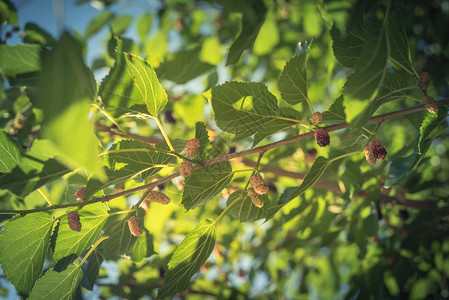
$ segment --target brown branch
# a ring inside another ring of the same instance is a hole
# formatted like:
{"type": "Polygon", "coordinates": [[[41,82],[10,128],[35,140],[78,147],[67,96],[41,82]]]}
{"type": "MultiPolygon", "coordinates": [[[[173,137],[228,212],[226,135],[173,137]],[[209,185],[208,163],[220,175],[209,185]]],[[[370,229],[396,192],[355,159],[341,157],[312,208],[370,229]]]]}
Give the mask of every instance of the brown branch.
{"type": "Polygon", "coordinates": [[[416,200],[400,199],[397,197],[388,196],[384,195],[379,200],[380,203],[385,204],[401,205],[402,206],[424,210],[428,210],[437,212],[441,214],[449,214],[449,205],[443,206],[439,206],[437,201],[429,200],[416,200]]]}
{"type": "MultiPolygon", "coordinates": [[[[41,211],[47,211],[57,209],[77,206],[82,207],[93,203],[104,202],[139,191],[148,189],[152,189],[157,186],[179,176],[180,172],[175,172],[175,173],[156,181],[138,187],[113,194],[97,198],[81,203],[71,203],[59,205],[55,205],[54,207],[47,207],[25,210],[0,210],[0,214],[24,214],[41,211]]],[[[303,134],[302,134],[272,143],[254,148],[222,156],[211,160],[205,161],[193,167],[194,170],[206,167],[211,165],[252,154],[265,152],[274,148],[308,138],[313,137],[315,132],[308,132],[303,134]]],[[[376,116],[369,119],[366,123],[377,123],[382,122],[388,119],[401,116],[420,111],[425,110],[425,106],[423,105],[416,106],[376,116]]],[[[351,125],[347,123],[342,123],[323,127],[329,132],[347,128],[351,125]]],[[[435,101],[439,107],[440,106],[449,104],[449,99],[435,101]]]]}

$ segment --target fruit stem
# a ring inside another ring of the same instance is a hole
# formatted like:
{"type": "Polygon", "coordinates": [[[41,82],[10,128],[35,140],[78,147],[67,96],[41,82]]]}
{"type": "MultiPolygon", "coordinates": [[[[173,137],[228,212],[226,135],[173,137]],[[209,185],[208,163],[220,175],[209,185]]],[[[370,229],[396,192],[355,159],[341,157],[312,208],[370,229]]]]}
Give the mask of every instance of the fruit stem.
{"type": "Polygon", "coordinates": [[[146,199],[148,195],[151,190],[149,190],[149,189],[145,191],[142,196],[140,200],[134,205],[133,209],[136,211],[139,207],[142,202],[146,199]]]}

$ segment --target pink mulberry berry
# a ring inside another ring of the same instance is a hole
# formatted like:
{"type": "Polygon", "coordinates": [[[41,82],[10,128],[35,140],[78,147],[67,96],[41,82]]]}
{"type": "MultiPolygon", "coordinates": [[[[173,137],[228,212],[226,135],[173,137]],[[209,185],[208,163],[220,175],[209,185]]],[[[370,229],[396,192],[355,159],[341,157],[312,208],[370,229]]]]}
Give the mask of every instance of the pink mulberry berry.
{"type": "Polygon", "coordinates": [[[85,197],[85,195],[86,187],[82,187],[75,192],[75,196],[77,201],[83,201],[85,197]]]}
{"type": "Polygon", "coordinates": [[[130,232],[132,235],[137,237],[142,235],[142,228],[140,222],[137,218],[136,216],[131,216],[128,220],[128,224],[130,232]]]}
{"type": "Polygon", "coordinates": [[[262,198],[260,194],[258,194],[253,188],[249,188],[247,192],[248,196],[250,197],[252,201],[255,206],[260,208],[263,207],[264,203],[262,198]]]}
{"type": "Polygon", "coordinates": [[[329,135],[325,129],[323,128],[319,128],[315,131],[314,135],[318,145],[321,147],[324,147],[330,144],[330,139],[329,135]]]}
{"type": "Polygon", "coordinates": [[[193,138],[188,141],[186,145],[186,155],[190,158],[196,158],[199,154],[200,140],[196,138],[193,138]]]}
{"type": "Polygon", "coordinates": [[[365,151],[364,155],[365,154],[366,161],[371,165],[375,165],[376,161],[377,161],[372,152],[370,151],[368,146],[366,146],[364,150],[365,151]]]}
{"type": "Polygon", "coordinates": [[[419,79],[418,86],[422,88],[422,89],[426,89],[430,84],[431,79],[430,75],[426,72],[424,72],[420,74],[419,79]]]}
{"type": "Polygon", "coordinates": [[[150,191],[146,199],[151,202],[156,202],[162,204],[166,204],[170,203],[170,198],[163,193],[156,191],[150,191]]]}
{"type": "Polygon", "coordinates": [[[310,116],[309,121],[312,125],[316,125],[320,124],[323,119],[323,114],[320,112],[316,112],[310,116]]]}
{"type": "Polygon", "coordinates": [[[80,232],[82,227],[80,220],[80,217],[78,211],[75,210],[68,213],[67,216],[68,224],[71,230],[75,231],[80,232]]]}
{"type": "Polygon", "coordinates": [[[259,175],[254,175],[250,177],[250,182],[254,190],[259,194],[267,194],[269,190],[269,189],[264,182],[261,176],[259,175]]]}
{"type": "Polygon", "coordinates": [[[438,106],[437,105],[432,97],[425,97],[424,101],[426,109],[431,113],[436,114],[438,110],[438,106]]]}
{"type": "Polygon", "coordinates": [[[184,162],[180,164],[180,172],[183,177],[187,177],[191,175],[192,171],[192,163],[189,161],[184,161],[184,162]]]}
{"type": "Polygon", "coordinates": [[[381,141],[377,140],[372,140],[369,145],[369,149],[372,153],[375,158],[378,159],[385,159],[387,152],[383,145],[382,145],[381,141]]]}

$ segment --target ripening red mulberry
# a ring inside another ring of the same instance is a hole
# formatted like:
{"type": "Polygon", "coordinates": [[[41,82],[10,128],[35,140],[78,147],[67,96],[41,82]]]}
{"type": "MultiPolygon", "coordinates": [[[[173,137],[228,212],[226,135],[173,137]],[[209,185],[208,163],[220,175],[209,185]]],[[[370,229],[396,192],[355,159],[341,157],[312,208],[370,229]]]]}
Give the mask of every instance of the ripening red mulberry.
{"type": "Polygon", "coordinates": [[[80,220],[80,217],[78,211],[75,210],[68,213],[67,216],[68,224],[71,230],[75,231],[80,232],[82,227],[80,220]]]}
{"type": "Polygon", "coordinates": [[[365,152],[364,152],[366,160],[370,165],[375,165],[375,164],[377,160],[374,156],[372,152],[370,151],[368,146],[367,145],[364,149],[365,152]]]}
{"type": "Polygon", "coordinates": [[[254,175],[250,177],[250,182],[254,190],[259,194],[267,194],[269,190],[269,188],[268,188],[260,175],[254,175]]]}
{"type": "Polygon", "coordinates": [[[83,201],[85,197],[85,195],[86,187],[82,187],[75,192],[75,196],[77,201],[83,201]]]}
{"type": "Polygon", "coordinates": [[[191,175],[193,166],[191,165],[193,164],[189,161],[184,161],[184,162],[180,164],[180,172],[183,177],[187,177],[191,175]]]}
{"type": "Polygon", "coordinates": [[[387,152],[383,145],[382,145],[381,141],[377,140],[372,140],[369,145],[369,149],[372,153],[375,158],[378,159],[385,159],[387,152]]]}
{"type": "Polygon", "coordinates": [[[314,135],[318,145],[321,147],[324,147],[330,144],[330,139],[329,135],[325,129],[323,128],[319,128],[315,131],[314,135]]]}
{"type": "Polygon", "coordinates": [[[186,145],[186,155],[190,158],[196,158],[199,154],[200,140],[196,138],[193,138],[188,141],[186,145]]]}
{"type": "Polygon", "coordinates": [[[261,195],[256,192],[253,188],[249,188],[247,192],[248,196],[250,197],[252,201],[255,206],[260,208],[263,207],[264,203],[262,198],[261,195]]]}
{"type": "Polygon", "coordinates": [[[316,112],[310,116],[309,121],[312,125],[316,125],[320,124],[323,119],[323,114],[320,112],[316,112]]]}
{"type": "Polygon", "coordinates": [[[132,235],[137,237],[142,235],[142,228],[140,222],[136,216],[131,216],[128,220],[128,224],[130,232],[132,235]]]}
{"type": "Polygon", "coordinates": [[[420,74],[419,79],[418,86],[422,88],[422,89],[426,89],[430,84],[431,79],[430,75],[426,72],[424,72],[420,74]]]}
{"type": "Polygon", "coordinates": [[[170,198],[163,193],[156,191],[150,191],[146,199],[147,200],[151,202],[156,202],[162,204],[166,204],[170,203],[170,198]]]}
{"type": "Polygon", "coordinates": [[[438,110],[438,106],[437,105],[432,97],[425,97],[424,101],[426,109],[431,113],[436,114],[438,110]]]}

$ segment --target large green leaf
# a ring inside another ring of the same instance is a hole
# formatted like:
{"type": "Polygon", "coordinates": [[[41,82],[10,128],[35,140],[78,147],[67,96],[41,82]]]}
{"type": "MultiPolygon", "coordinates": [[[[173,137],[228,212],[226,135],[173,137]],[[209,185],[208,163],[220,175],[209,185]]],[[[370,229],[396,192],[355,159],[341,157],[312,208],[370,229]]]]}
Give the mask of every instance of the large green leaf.
{"type": "MultiPolygon", "coordinates": [[[[243,222],[256,220],[261,219],[265,217],[265,209],[256,207],[252,202],[251,198],[247,195],[246,191],[241,190],[233,193],[230,195],[227,201],[227,207],[234,201],[238,198],[237,202],[232,205],[228,212],[233,217],[238,219],[243,222]]],[[[264,202],[266,202],[267,198],[264,194],[264,202]]]]}
{"type": "Polygon", "coordinates": [[[107,10],[103,10],[105,11],[101,12],[94,17],[89,24],[84,35],[85,40],[98,32],[110,21],[114,18],[114,14],[111,11],[107,10]]]}
{"type": "Polygon", "coordinates": [[[346,122],[346,118],[345,109],[343,102],[344,101],[343,96],[339,96],[335,101],[329,108],[329,110],[325,111],[323,114],[323,118],[322,123],[330,125],[333,124],[338,124],[346,122]]]}
{"type": "Polygon", "coordinates": [[[202,62],[199,58],[201,48],[198,47],[190,50],[184,50],[176,53],[172,59],[167,61],[163,62],[157,70],[158,76],[162,79],[166,79],[170,80],[179,84],[183,84],[201,75],[209,72],[213,70],[214,66],[206,62],[202,62]]]}
{"type": "Polygon", "coordinates": [[[130,249],[130,254],[132,255],[132,259],[137,262],[152,255],[156,253],[154,250],[153,239],[153,238],[149,231],[145,228],[143,228],[143,232],[141,236],[137,239],[130,249]]]}
{"type": "Polygon", "coordinates": [[[60,300],[64,299],[73,299],[76,289],[81,281],[83,277],[83,273],[80,267],[74,264],[70,264],[64,271],[58,272],[52,269],[45,273],[37,282],[32,291],[30,295],[30,300],[39,299],[56,299],[60,300]]]}
{"type": "Polygon", "coordinates": [[[101,267],[101,265],[105,258],[104,257],[102,253],[96,249],[90,254],[88,258],[87,263],[83,264],[82,269],[85,275],[83,278],[82,282],[82,286],[90,290],[92,290],[93,289],[101,267]]]}
{"type": "Polygon", "coordinates": [[[84,65],[82,54],[82,45],[68,33],[64,33],[50,54],[45,58],[40,78],[40,90],[39,105],[44,114],[44,133],[55,145],[68,165],[74,168],[83,167],[95,176],[103,177],[100,161],[97,157],[98,151],[98,141],[93,132],[93,126],[89,118],[89,102],[96,97],[96,84],[92,72],[84,65]]]}
{"type": "Polygon", "coordinates": [[[151,66],[143,59],[139,57],[128,53],[122,52],[122,41],[118,40],[116,61],[108,76],[103,80],[100,90],[100,94],[107,110],[115,117],[119,117],[123,115],[136,115],[146,117],[157,117],[157,115],[167,103],[167,95],[159,82],[155,72],[151,66]]]}
{"type": "Polygon", "coordinates": [[[15,286],[16,290],[22,293],[28,293],[32,288],[37,278],[42,271],[44,263],[50,242],[51,231],[54,220],[49,214],[41,212],[27,215],[12,221],[8,223],[4,226],[3,231],[0,235],[0,263],[7,278],[15,286]]]}
{"type": "Polygon", "coordinates": [[[329,165],[331,161],[321,156],[316,158],[309,172],[304,179],[300,186],[296,187],[290,187],[285,190],[281,196],[277,204],[267,209],[267,219],[272,218],[277,211],[278,211],[285,205],[295,198],[299,196],[316,183],[323,174],[329,165]]]}
{"type": "Polygon", "coordinates": [[[182,198],[182,203],[186,209],[191,209],[202,205],[216,195],[230,183],[233,175],[231,164],[228,162],[222,162],[207,167],[198,169],[192,172],[190,176],[186,178],[182,198]]]}
{"type": "Polygon", "coordinates": [[[24,154],[24,149],[4,130],[0,130],[0,173],[7,173],[14,169],[13,168],[19,164],[24,154]]]}
{"type": "Polygon", "coordinates": [[[20,74],[38,71],[41,69],[40,53],[43,48],[39,45],[0,45],[0,71],[7,77],[12,77],[20,74]]]}
{"type": "Polygon", "coordinates": [[[387,187],[395,186],[401,184],[418,164],[425,155],[429,148],[433,138],[434,130],[447,116],[447,108],[444,106],[440,106],[437,114],[428,114],[422,123],[419,136],[414,140],[414,153],[406,157],[397,158],[392,161],[386,178],[385,185],[387,187]]]}
{"type": "Polygon", "coordinates": [[[408,42],[407,35],[403,21],[402,15],[396,11],[390,18],[388,24],[388,36],[391,49],[390,58],[395,68],[401,70],[401,69],[405,70],[408,74],[414,74],[414,69],[412,63],[410,49],[408,42]]]}
{"type": "Polygon", "coordinates": [[[292,105],[299,103],[304,102],[305,109],[311,108],[311,105],[308,96],[308,92],[307,71],[306,67],[307,63],[307,59],[309,51],[310,43],[304,43],[307,47],[303,47],[303,51],[298,55],[291,59],[287,62],[279,79],[278,83],[278,87],[281,94],[282,98],[292,105]]]}
{"type": "Polygon", "coordinates": [[[107,178],[104,182],[94,179],[88,181],[86,193],[86,199],[88,199],[98,191],[103,189],[111,185],[120,183],[148,171],[154,171],[153,173],[160,169],[161,166],[176,162],[176,157],[158,151],[153,147],[139,142],[128,140],[123,140],[111,146],[109,150],[104,153],[104,160],[105,170],[107,178]]]}
{"type": "Polygon", "coordinates": [[[25,26],[24,32],[24,36],[23,41],[28,44],[39,44],[43,46],[48,46],[52,47],[56,45],[56,41],[51,34],[38,25],[33,23],[27,23],[25,26]]]}
{"type": "Polygon", "coordinates": [[[54,257],[56,261],[71,254],[80,255],[91,246],[97,239],[108,217],[108,209],[106,205],[102,203],[94,203],[96,204],[87,205],[79,211],[80,220],[82,227],[80,232],[73,231],[68,225],[67,217],[61,220],[54,253],[54,257]]]}
{"type": "Polygon", "coordinates": [[[199,153],[200,158],[204,157],[204,153],[208,145],[210,144],[208,132],[206,126],[203,122],[197,122],[195,125],[195,138],[196,138],[201,141],[200,142],[199,153]]]}
{"type": "Polygon", "coordinates": [[[0,189],[6,189],[22,198],[43,185],[62,176],[70,171],[67,167],[59,163],[57,160],[53,159],[56,155],[53,147],[48,140],[36,140],[33,145],[30,151],[24,154],[19,164],[8,174],[0,175],[0,189]]]}
{"type": "Polygon", "coordinates": [[[277,99],[268,90],[263,84],[259,83],[228,82],[213,88],[211,103],[214,111],[217,124],[221,129],[227,132],[233,133],[240,137],[248,137],[254,134],[258,134],[254,143],[254,145],[270,134],[289,127],[299,123],[299,113],[291,108],[280,109],[277,104],[277,99]]]}
{"type": "Polygon", "coordinates": [[[360,58],[355,65],[355,71],[348,80],[345,85],[345,93],[357,99],[364,100],[370,99],[376,96],[378,91],[381,87],[388,68],[388,59],[389,55],[384,27],[376,23],[370,23],[367,27],[364,37],[365,42],[362,49],[360,58]]]}
{"type": "Polygon", "coordinates": [[[114,20],[110,23],[111,29],[114,35],[118,35],[117,36],[122,34],[127,30],[129,26],[132,21],[132,16],[128,15],[121,15],[121,16],[114,18],[114,20]]]}
{"type": "Polygon", "coordinates": [[[334,54],[337,59],[343,66],[347,67],[354,68],[360,58],[365,41],[364,34],[365,29],[361,26],[348,33],[344,36],[340,33],[336,27],[333,27],[330,33],[331,33],[333,42],[333,48],[334,54]]]}
{"type": "Polygon", "coordinates": [[[264,22],[267,11],[265,4],[260,0],[252,0],[248,1],[229,1],[226,5],[231,5],[235,8],[240,8],[243,14],[242,19],[242,28],[240,33],[238,37],[230,47],[227,59],[226,65],[230,65],[238,62],[244,50],[245,50],[253,46],[253,44],[257,37],[260,29],[264,22]]]}
{"type": "Polygon", "coordinates": [[[190,278],[196,273],[207,259],[215,246],[216,234],[215,224],[208,220],[204,220],[199,223],[195,229],[191,231],[176,249],[168,264],[169,269],[165,278],[165,284],[158,292],[158,298],[170,296],[183,291],[187,288],[190,282],[190,278]]]}

